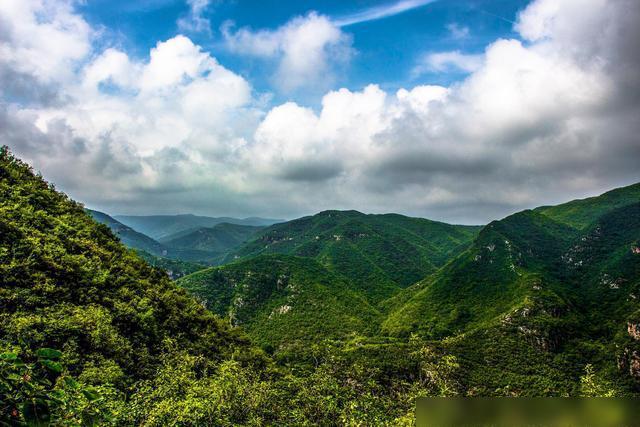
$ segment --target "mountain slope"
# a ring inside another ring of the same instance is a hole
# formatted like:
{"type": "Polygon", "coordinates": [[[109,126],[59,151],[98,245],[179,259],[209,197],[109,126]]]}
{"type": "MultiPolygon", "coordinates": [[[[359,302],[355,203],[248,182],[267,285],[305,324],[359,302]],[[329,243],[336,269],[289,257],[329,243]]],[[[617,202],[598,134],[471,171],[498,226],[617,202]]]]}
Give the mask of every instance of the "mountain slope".
{"type": "Polygon", "coordinates": [[[613,191],[618,202],[612,202],[610,193],[585,203],[569,203],[558,209],[548,208],[521,212],[487,225],[470,248],[439,271],[384,303],[390,313],[382,325],[382,332],[396,336],[408,336],[412,331],[431,338],[450,338],[444,341],[446,350],[457,355],[463,367],[463,383],[481,393],[504,393],[504,386],[518,395],[546,390],[558,393],[576,394],[576,382],[587,364],[594,364],[601,374],[609,378],[616,393],[627,393],[640,387],[640,332],[640,284],[640,199],[632,187],[613,191]],[[550,218],[549,212],[559,216],[560,222],[550,218]],[[572,214],[564,213],[568,205],[572,214]]]}
{"type": "Polygon", "coordinates": [[[463,249],[475,236],[480,227],[450,225],[418,218],[411,218],[396,214],[380,215],[367,215],[354,211],[326,211],[315,215],[271,226],[260,232],[251,240],[230,254],[225,260],[246,259],[260,254],[279,253],[313,258],[332,271],[339,273],[349,280],[353,289],[361,292],[373,301],[380,301],[429,274],[463,249]]]}
{"type": "Polygon", "coordinates": [[[95,222],[80,205],[55,191],[26,165],[13,157],[5,147],[0,152],[0,308],[0,343],[4,349],[8,346],[21,346],[27,357],[32,357],[36,349],[46,347],[62,350],[61,358],[69,372],[89,384],[113,384],[124,388],[155,373],[161,362],[159,356],[166,353],[168,340],[182,350],[214,360],[224,360],[234,352],[249,348],[246,339],[223,324],[160,271],[152,268],[121,244],[107,226],[95,222]]]}
{"type": "Polygon", "coordinates": [[[534,286],[540,286],[541,278],[539,274],[555,268],[564,252],[576,236],[575,230],[532,211],[525,211],[491,223],[484,228],[470,248],[438,272],[407,290],[405,294],[396,298],[403,303],[396,308],[385,322],[383,328],[390,333],[397,334],[403,331],[418,330],[427,335],[438,337],[459,332],[469,326],[478,326],[491,322],[497,322],[500,316],[525,299],[534,286]]]}
{"type": "Polygon", "coordinates": [[[228,251],[247,241],[252,236],[264,227],[242,225],[225,223],[221,223],[209,228],[204,227],[193,230],[187,230],[161,239],[161,242],[168,247],[173,248],[200,250],[220,253],[228,251]]]}
{"type": "Polygon", "coordinates": [[[632,185],[612,190],[599,196],[583,199],[570,201],[570,202],[554,206],[545,206],[537,208],[536,211],[553,219],[579,229],[584,229],[599,218],[601,216],[614,209],[628,205],[637,201],[640,199],[640,182],[632,185]]]}
{"type": "Polygon", "coordinates": [[[215,313],[228,319],[233,325],[242,325],[256,342],[271,347],[294,344],[298,342],[308,343],[327,338],[344,338],[353,333],[372,333],[380,315],[363,297],[352,291],[343,278],[329,271],[312,259],[273,254],[260,256],[248,260],[201,271],[180,279],[177,283],[206,303],[206,307],[215,313]]]}
{"type": "Polygon", "coordinates": [[[192,230],[204,227],[213,227],[218,224],[223,223],[252,226],[267,226],[282,221],[276,219],[254,218],[256,217],[242,219],[223,217],[218,218],[187,214],[183,215],[164,215],[142,216],[130,216],[118,215],[114,218],[128,226],[157,240],[161,240],[181,232],[192,230]]]}
{"type": "Polygon", "coordinates": [[[121,223],[110,216],[102,212],[86,209],[93,219],[108,226],[115,235],[120,239],[122,243],[131,248],[140,250],[156,256],[162,256],[167,254],[167,250],[162,244],[151,238],[121,223]]]}
{"type": "Polygon", "coordinates": [[[387,331],[411,330],[411,324],[452,333],[451,327],[464,328],[466,323],[496,320],[512,306],[532,294],[532,286],[546,289],[564,299],[575,300],[580,296],[579,304],[585,302],[583,293],[590,292],[594,288],[588,286],[577,294],[576,287],[590,282],[607,265],[616,259],[616,254],[629,252],[630,240],[636,239],[634,209],[640,198],[640,184],[607,192],[601,196],[518,213],[499,221],[492,222],[483,229],[470,248],[441,270],[387,303],[396,308],[384,324],[387,331]],[[600,244],[609,246],[591,259],[583,259],[586,249],[581,249],[585,243],[594,240],[593,234],[606,228],[610,233],[609,237],[599,239],[600,244]],[[591,269],[580,274],[573,264],[583,264],[591,269]],[[611,222],[617,223],[617,231],[606,225],[611,222]],[[452,314],[462,312],[460,320],[452,314]]]}

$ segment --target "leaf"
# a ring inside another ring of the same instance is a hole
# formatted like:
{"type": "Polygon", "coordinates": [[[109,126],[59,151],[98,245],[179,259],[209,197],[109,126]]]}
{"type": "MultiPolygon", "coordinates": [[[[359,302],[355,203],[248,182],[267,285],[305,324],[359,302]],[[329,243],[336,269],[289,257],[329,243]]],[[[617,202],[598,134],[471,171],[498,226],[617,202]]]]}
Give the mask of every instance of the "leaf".
{"type": "Polygon", "coordinates": [[[17,360],[17,354],[15,353],[4,353],[0,354],[0,360],[8,361],[12,361],[17,360]]]}
{"type": "Polygon", "coordinates": [[[62,356],[62,352],[61,351],[49,348],[42,348],[38,350],[37,350],[36,354],[39,358],[46,359],[58,359],[62,356]]]}
{"type": "Polygon", "coordinates": [[[99,399],[101,396],[95,389],[90,388],[82,390],[82,392],[87,399],[91,402],[99,399]]]}
{"type": "Polygon", "coordinates": [[[50,414],[49,407],[46,401],[39,399],[33,399],[22,404],[22,413],[26,423],[29,426],[37,427],[50,425],[50,414]]]}
{"type": "Polygon", "coordinates": [[[70,377],[66,376],[63,378],[65,383],[68,387],[72,389],[76,389],[79,387],[79,383],[74,379],[70,377]]]}
{"type": "Polygon", "coordinates": [[[61,364],[51,360],[45,359],[40,361],[46,368],[56,373],[60,373],[64,370],[61,364]]]}

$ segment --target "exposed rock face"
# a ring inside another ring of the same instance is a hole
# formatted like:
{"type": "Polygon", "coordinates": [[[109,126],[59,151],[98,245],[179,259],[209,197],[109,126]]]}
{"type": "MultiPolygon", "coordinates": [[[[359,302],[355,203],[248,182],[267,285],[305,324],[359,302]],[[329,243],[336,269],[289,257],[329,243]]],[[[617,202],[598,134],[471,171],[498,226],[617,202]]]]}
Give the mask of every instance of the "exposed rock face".
{"type": "Polygon", "coordinates": [[[638,351],[634,351],[631,356],[630,359],[629,368],[629,372],[634,378],[639,379],[640,379],[640,354],[638,351]]]}
{"type": "Polygon", "coordinates": [[[638,323],[628,322],[627,329],[629,335],[636,340],[640,340],[640,323],[638,323]]]}
{"type": "Polygon", "coordinates": [[[624,371],[628,370],[629,375],[630,375],[637,380],[640,380],[640,351],[636,350],[631,350],[626,348],[623,353],[618,360],[618,366],[620,370],[624,371]]]}

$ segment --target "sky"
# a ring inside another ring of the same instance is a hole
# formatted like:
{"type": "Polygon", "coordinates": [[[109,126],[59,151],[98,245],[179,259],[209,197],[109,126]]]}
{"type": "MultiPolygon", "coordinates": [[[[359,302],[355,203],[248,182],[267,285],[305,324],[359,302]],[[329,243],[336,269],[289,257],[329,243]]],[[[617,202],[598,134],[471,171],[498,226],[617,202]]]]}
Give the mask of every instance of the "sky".
{"type": "Polygon", "coordinates": [[[640,181],[640,3],[636,0],[297,0],[1,0],[0,5],[0,141],[75,200],[111,214],[162,214],[189,213],[217,216],[294,218],[328,209],[354,209],[369,213],[395,212],[455,223],[483,224],[523,209],[594,195],[640,181]]]}

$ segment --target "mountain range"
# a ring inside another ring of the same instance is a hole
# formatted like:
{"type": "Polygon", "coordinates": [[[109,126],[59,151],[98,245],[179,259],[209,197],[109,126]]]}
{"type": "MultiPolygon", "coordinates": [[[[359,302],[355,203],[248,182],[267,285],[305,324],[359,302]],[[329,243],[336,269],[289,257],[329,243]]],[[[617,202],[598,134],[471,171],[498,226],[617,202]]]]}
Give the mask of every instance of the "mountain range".
{"type": "Polygon", "coordinates": [[[203,228],[210,228],[222,223],[249,226],[267,226],[283,221],[278,219],[269,219],[253,217],[241,219],[228,217],[216,217],[198,216],[190,214],[184,214],[180,215],[162,215],[140,216],[131,216],[119,215],[113,216],[116,220],[156,240],[164,240],[168,238],[177,237],[183,232],[203,228]]]}
{"type": "Polygon", "coordinates": [[[189,216],[153,217],[148,227],[124,222],[98,211],[89,211],[59,192],[3,147],[0,155],[0,421],[37,424],[69,420],[75,424],[162,425],[252,424],[310,425],[339,423],[369,425],[411,423],[416,396],[640,396],[640,184],[619,188],[596,197],[519,212],[481,227],[449,224],[394,214],[370,215],[354,211],[328,211],[282,223],[239,224],[189,216]]]}
{"type": "Polygon", "coordinates": [[[313,341],[318,335],[343,340],[355,335],[406,339],[415,334],[426,340],[435,340],[465,363],[465,385],[483,392],[517,386],[519,393],[541,393],[543,385],[556,393],[575,393],[576,381],[585,365],[597,361],[605,372],[615,376],[620,387],[634,389],[634,378],[640,378],[640,334],[630,335],[629,330],[638,331],[640,315],[640,183],[588,199],[523,211],[481,227],[454,226],[395,215],[370,216],[354,212],[327,212],[266,228],[226,257],[233,263],[196,272],[179,280],[178,284],[204,301],[209,309],[238,325],[242,325],[255,341],[284,354],[301,341],[313,341]],[[325,294],[326,287],[334,290],[347,305],[339,304],[325,294]],[[621,377],[617,366],[625,366],[627,370],[621,377]],[[496,361],[489,371],[486,360],[496,361]]]}

